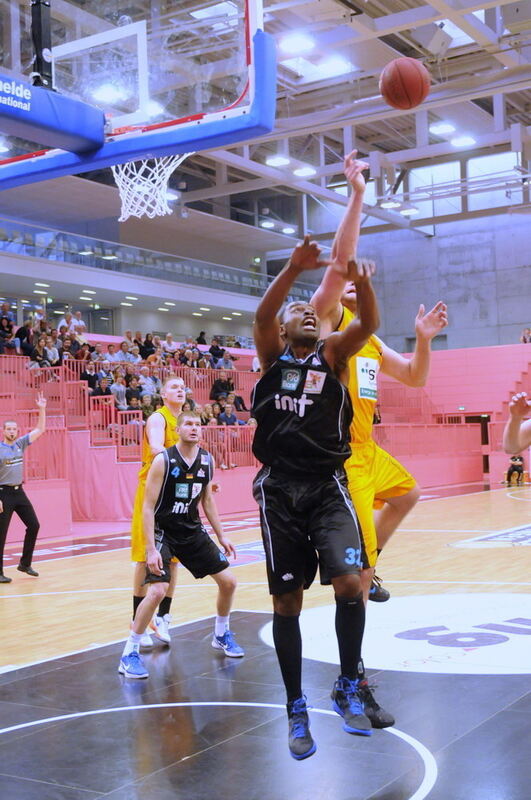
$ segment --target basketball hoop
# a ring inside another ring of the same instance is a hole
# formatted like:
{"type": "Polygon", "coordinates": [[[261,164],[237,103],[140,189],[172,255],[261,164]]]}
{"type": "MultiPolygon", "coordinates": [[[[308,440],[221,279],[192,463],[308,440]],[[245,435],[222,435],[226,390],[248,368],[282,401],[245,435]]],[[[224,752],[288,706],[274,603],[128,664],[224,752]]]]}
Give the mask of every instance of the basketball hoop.
{"type": "Polygon", "coordinates": [[[122,209],[119,221],[124,222],[132,216],[139,218],[146,216],[152,219],[157,216],[163,216],[173,213],[168,201],[168,182],[171,175],[175,170],[192,152],[177,155],[134,161],[112,165],[111,169],[121,197],[122,209]]]}

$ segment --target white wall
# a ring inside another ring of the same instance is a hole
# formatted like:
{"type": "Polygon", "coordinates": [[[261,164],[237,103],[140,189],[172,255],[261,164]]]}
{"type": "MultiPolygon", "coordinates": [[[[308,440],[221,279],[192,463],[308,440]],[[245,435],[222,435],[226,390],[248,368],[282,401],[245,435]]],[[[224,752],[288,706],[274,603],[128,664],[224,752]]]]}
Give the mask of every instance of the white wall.
{"type": "Polygon", "coordinates": [[[201,330],[205,330],[207,341],[214,335],[252,336],[252,330],[251,325],[233,320],[232,322],[220,320],[218,315],[205,312],[205,316],[200,318],[171,313],[144,311],[125,308],[115,311],[115,334],[120,335],[126,330],[139,330],[143,333],[154,331],[161,331],[172,332],[175,339],[180,340],[191,334],[195,339],[201,330]]]}

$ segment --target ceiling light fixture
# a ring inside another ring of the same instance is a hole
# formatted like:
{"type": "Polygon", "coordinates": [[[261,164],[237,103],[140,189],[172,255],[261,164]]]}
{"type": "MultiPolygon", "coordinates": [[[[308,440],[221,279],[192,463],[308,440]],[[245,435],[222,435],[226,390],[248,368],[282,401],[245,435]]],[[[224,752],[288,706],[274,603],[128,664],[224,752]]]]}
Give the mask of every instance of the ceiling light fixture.
{"type": "Polygon", "coordinates": [[[203,311],[209,311],[212,310],[208,307],[200,307],[200,310],[203,311]]]}
{"type": "Polygon", "coordinates": [[[49,288],[50,286],[50,284],[38,282],[34,282],[36,283],[34,285],[38,287],[44,287],[49,288]]]}
{"type": "Polygon", "coordinates": [[[229,312],[234,316],[242,316],[242,313],[240,312],[229,312]]]}
{"type": "Polygon", "coordinates": [[[315,40],[306,34],[297,32],[289,33],[281,39],[279,45],[280,49],[287,53],[294,55],[310,52],[315,46],[315,40]]]}
{"type": "Polygon", "coordinates": [[[266,165],[274,167],[279,167],[288,165],[290,162],[290,158],[286,155],[278,153],[278,154],[271,155],[266,158],[266,165]]]}
{"type": "Polygon", "coordinates": [[[86,294],[96,295],[96,291],[92,290],[87,290],[85,289],[81,291],[86,294]]]}
{"type": "Polygon", "coordinates": [[[202,313],[198,312],[192,312],[192,316],[198,317],[202,317],[203,315],[202,313]]]}
{"type": "Polygon", "coordinates": [[[262,220],[264,221],[260,222],[260,226],[265,229],[271,229],[275,227],[275,223],[273,221],[269,220],[262,220]]]}
{"type": "Polygon", "coordinates": [[[232,317],[227,316],[223,316],[222,319],[228,321],[232,321],[232,317]]]}
{"type": "Polygon", "coordinates": [[[471,136],[465,134],[451,139],[451,145],[455,147],[465,147],[474,145],[477,141],[471,136]]]}
{"type": "Polygon", "coordinates": [[[101,256],[102,260],[117,260],[118,258],[119,257],[115,254],[106,254],[101,256]]]}
{"type": "Polygon", "coordinates": [[[172,307],[176,305],[174,302],[168,301],[164,301],[164,305],[171,306],[173,306],[172,307]]]}
{"type": "Polygon", "coordinates": [[[79,255],[85,256],[92,255],[93,253],[93,251],[89,249],[86,249],[79,251],[79,255]]]}
{"type": "Polygon", "coordinates": [[[397,200],[384,200],[380,202],[380,207],[384,209],[390,209],[397,208],[401,206],[401,202],[397,200]]]}
{"type": "Polygon", "coordinates": [[[288,235],[294,234],[296,232],[294,227],[290,226],[287,226],[282,228],[282,233],[288,235]]]}
{"type": "Polygon", "coordinates": [[[33,294],[34,293],[41,295],[47,295],[48,293],[46,291],[42,290],[33,290],[33,294]]]}
{"type": "Polygon", "coordinates": [[[406,207],[401,209],[399,213],[404,216],[411,216],[415,215],[419,213],[419,209],[415,207],[406,207]]]}
{"type": "Polygon", "coordinates": [[[454,133],[456,129],[454,125],[450,123],[446,122],[437,122],[429,125],[429,132],[435,135],[440,136],[449,134],[454,133]]]}
{"type": "Polygon", "coordinates": [[[316,175],[317,171],[315,168],[309,165],[305,165],[297,168],[293,170],[293,174],[298,177],[304,178],[305,177],[310,177],[316,175]]]}
{"type": "Polygon", "coordinates": [[[132,307],[133,304],[131,303],[125,302],[121,302],[120,304],[121,306],[132,307]]]}
{"type": "Polygon", "coordinates": [[[138,300],[138,297],[134,296],[126,296],[124,297],[128,300],[138,300]]]}
{"type": "Polygon", "coordinates": [[[167,312],[169,311],[169,309],[164,307],[158,307],[158,309],[156,310],[167,312]]]}

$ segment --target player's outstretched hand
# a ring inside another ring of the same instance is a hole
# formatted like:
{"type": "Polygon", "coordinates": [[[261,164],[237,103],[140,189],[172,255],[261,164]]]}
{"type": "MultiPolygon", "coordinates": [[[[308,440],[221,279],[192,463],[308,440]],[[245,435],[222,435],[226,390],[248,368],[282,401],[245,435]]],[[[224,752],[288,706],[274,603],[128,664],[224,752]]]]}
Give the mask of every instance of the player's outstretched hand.
{"type": "Polygon", "coordinates": [[[44,396],[43,392],[38,392],[36,401],[36,405],[40,408],[44,408],[45,409],[47,405],[47,400],[44,396]]]}
{"type": "Polygon", "coordinates": [[[146,561],[149,571],[153,574],[158,576],[162,574],[163,566],[163,561],[160,552],[155,548],[148,550],[146,556],[146,561]]]}
{"type": "Polygon", "coordinates": [[[227,537],[223,536],[218,536],[218,541],[228,559],[230,557],[236,560],[236,552],[234,547],[231,541],[227,537]]]}
{"type": "Polygon", "coordinates": [[[357,153],[356,149],[344,158],[344,174],[356,194],[361,194],[365,193],[366,183],[362,172],[369,169],[369,164],[363,161],[356,159],[357,153]]]}
{"type": "Polygon", "coordinates": [[[429,341],[448,325],[447,305],[440,301],[426,314],[424,304],[420,305],[418,313],[415,320],[415,329],[416,335],[429,341]]]}
{"type": "Polygon", "coordinates": [[[522,419],[526,416],[531,413],[531,401],[527,399],[527,392],[522,392],[514,395],[509,404],[509,410],[512,417],[516,419],[522,419]]]}
{"type": "Polygon", "coordinates": [[[374,261],[367,259],[353,259],[348,262],[347,269],[347,280],[352,281],[358,285],[369,283],[376,270],[376,266],[374,261]]]}
{"type": "Polygon", "coordinates": [[[327,260],[320,259],[321,250],[317,243],[310,241],[310,236],[306,235],[302,243],[297,245],[290,258],[290,265],[299,271],[309,270],[313,270],[328,266],[330,262],[327,260]]]}

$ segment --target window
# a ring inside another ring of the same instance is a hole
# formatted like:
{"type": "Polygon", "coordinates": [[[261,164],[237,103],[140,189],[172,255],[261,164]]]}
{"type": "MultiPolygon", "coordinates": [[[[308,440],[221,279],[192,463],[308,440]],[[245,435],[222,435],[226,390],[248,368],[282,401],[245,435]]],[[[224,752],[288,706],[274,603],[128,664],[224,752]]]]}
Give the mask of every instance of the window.
{"type": "Polygon", "coordinates": [[[470,210],[479,210],[522,203],[522,191],[518,179],[518,173],[514,172],[514,168],[517,164],[517,154],[513,152],[508,152],[473,158],[467,162],[467,178],[477,184],[481,180],[485,187],[481,192],[469,194],[468,202],[470,210]],[[494,184],[498,185],[505,182],[515,184],[514,188],[500,189],[491,188],[494,184]]]}
{"type": "MultiPolygon", "coordinates": [[[[416,217],[426,217],[460,213],[462,209],[461,196],[440,197],[433,197],[433,189],[437,188],[437,195],[448,193],[453,189],[457,189],[457,183],[460,179],[460,165],[459,161],[430,165],[413,169],[409,174],[409,190],[412,195],[410,199],[411,204],[418,208],[420,213],[416,217]],[[446,192],[444,186],[448,184],[446,192]],[[418,190],[418,194],[414,193],[418,190]]],[[[410,217],[414,221],[415,217],[410,217]]]]}

